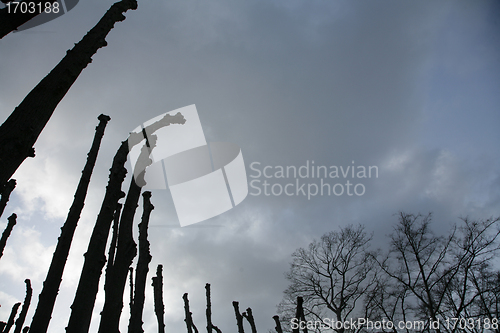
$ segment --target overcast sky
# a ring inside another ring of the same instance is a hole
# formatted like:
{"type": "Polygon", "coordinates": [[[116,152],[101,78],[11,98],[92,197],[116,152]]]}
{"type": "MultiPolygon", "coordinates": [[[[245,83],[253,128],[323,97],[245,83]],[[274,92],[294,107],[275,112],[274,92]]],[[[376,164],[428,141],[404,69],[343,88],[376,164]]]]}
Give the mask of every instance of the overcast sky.
{"type": "MultiPolygon", "coordinates": [[[[66,327],[86,248],[103,197],[111,161],[121,141],[136,127],[159,114],[196,103],[207,142],[226,141],[240,145],[249,181],[262,189],[264,179],[278,189],[289,183],[320,184],[320,179],[256,177],[265,166],[285,166],[322,165],[329,167],[377,166],[379,177],[323,179],[331,184],[362,184],[363,195],[284,195],[256,195],[257,189],[250,187],[250,195],[233,210],[190,227],[181,228],[168,190],[153,190],[150,235],[152,259],[149,272],[154,274],[157,264],[164,264],[164,294],[167,332],[185,332],[182,294],[188,291],[195,323],[201,331],[205,328],[205,282],[212,285],[213,322],[225,332],[237,330],[231,301],[239,300],[241,310],[252,307],[260,333],[275,327],[272,319],[287,283],[285,276],[293,251],[341,225],[362,223],[374,236],[373,248],[383,247],[385,236],[391,232],[398,211],[413,213],[434,213],[434,230],[444,233],[459,217],[486,218],[500,215],[499,143],[500,139],[500,3],[496,1],[438,1],[212,0],[140,1],[138,9],[127,13],[127,20],[116,24],[107,39],[109,45],[98,51],[56,110],[35,145],[36,157],[25,161],[15,175],[18,185],[0,222],[3,231],[8,216],[14,212],[19,216],[0,263],[0,320],[7,320],[12,305],[25,299],[24,279],[31,278],[34,290],[28,325],[90,147],[99,113],[111,116],[101,147],[82,217],[78,226],[49,332],[60,332],[66,327]]],[[[12,33],[0,40],[0,117],[3,122],[25,96],[39,82],[103,15],[113,1],[87,0],[56,20],[23,32],[12,33]]],[[[148,276],[144,328],[147,333],[156,331],[151,288],[148,276]]],[[[96,332],[103,298],[100,292],[90,331],[96,332]]],[[[129,315],[127,305],[124,311],[123,332],[129,315]]],[[[123,187],[128,188],[131,171],[123,187]]]]}

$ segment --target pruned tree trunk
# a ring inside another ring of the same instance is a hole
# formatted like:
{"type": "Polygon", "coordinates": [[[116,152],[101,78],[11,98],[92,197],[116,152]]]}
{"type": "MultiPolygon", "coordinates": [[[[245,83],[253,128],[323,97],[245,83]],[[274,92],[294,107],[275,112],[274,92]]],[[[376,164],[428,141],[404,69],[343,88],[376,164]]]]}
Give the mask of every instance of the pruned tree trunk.
{"type": "Polygon", "coordinates": [[[129,305],[130,315],[132,315],[132,310],[134,302],[134,294],[133,296],[134,291],[133,272],[133,267],[129,267],[129,287],[130,291],[129,296],[129,305]]]}
{"type": "Polygon", "coordinates": [[[105,128],[111,117],[101,114],[98,118],[100,122],[97,127],[91,148],[88,154],[87,161],[84,167],[77,189],[75,193],[73,202],[61,231],[53,256],[39,299],[30,327],[30,333],[43,333],[47,332],[49,324],[55,303],[61,282],[65,266],[69,253],[74,234],[83,209],[91,177],[95,164],[105,128]]]}
{"type": "Polygon", "coordinates": [[[154,308],[157,319],[158,325],[158,333],[165,333],[164,314],[163,290],[163,282],[162,269],[163,267],[160,263],[157,267],[156,276],[152,278],[152,284],[154,292],[154,308]]]}
{"type": "Polygon", "coordinates": [[[243,321],[243,317],[240,313],[239,308],[239,303],[236,301],[234,301],[232,302],[236,318],[238,330],[238,333],[244,333],[243,321]]]}
{"type": "MultiPolygon", "coordinates": [[[[127,172],[125,165],[127,157],[130,148],[144,140],[144,136],[142,132],[137,133],[131,133],[127,140],[123,141],[114,158],[105,195],[89,243],[79,282],[73,303],[69,321],[66,333],[87,333],[89,328],[96,297],[98,290],[99,280],[102,273],[102,269],[106,261],[105,252],[106,245],[111,225],[119,199],[126,195],[120,190],[127,172]]],[[[174,116],[167,115],[160,120],[146,127],[147,133],[152,133],[157,129],[173,124],[184,124],[186,119],[179,113],[174,116]]]]}
{"type": "MultiPolygon", "coordinates": [[[[121,217],[120,222],[118,236],[118,245],[113,266],[110,267],[106,274],[105,287],[105,302],[101,314],[101,318],[98,333],[118,333],[120,317],[123,307],[123,296],[128,270],[133,260],[137,253],[137,245],[133,238],[133,223],[142,187],[137,184],[135,177],[132,177],[129,189],[121,217]]],[[[156,137],[152,135],[142,148],[138,162],[149,165],[153,162],[149,158],[150,153],[156,144],[156,137]]]]}
{"type": "Polygon", "coordinates": [[[0,239],[0,259],[3,255],[3,252],[6,245],[7,240],[10,235],[15,224],[16,224],[17,216],[16,214],[12,214],[8,219],[8,223],[6,229],[4,230],[0,239]]]}
{"type": "MultiPolygon", "coordinates": [[[[1,9],[0,10],[0,39],[2,38],[11,32],[15,31],[19,27],[41,13],[38,10],[33,13],[18,11],[14,13],[12,11],[10,13],[6,7],[1,9]]],[[[35,8],[46,8],[46,3],[51,4],[55,2],[55,0],[33,0],[34,5],[35,3],[35,8]]],[[[6,3],[10,1],[3,0],[2,2],[6,3]]]]}
{"type": "Polygon", "coordinates": [[[29,279],[25,279],[26,287],[26,294],[24,302],[19,316],[15,323],[15,328],[14,333],[21,333],[26,316],[31,302],[32,294],[32,290],[31,283],[29,279]]]}
{"type": "MultiPolygon", "coordinates": [[[[306,321],[305,320],[305,316],[303,308],[303,298],[300,296],[298,296],[297,299],[297,305],[295,318],[296,318],[298,323],[306,321]]],[[[292,330],[292,333],[299,333],[299,328],[297,328],[292,330]]],[[[309,332],[307,330],[307,327],[304,327],[303,332],[305,333],[309,332]]]]}
{"type": "Polygon", "coordinates": [[[22,303],[16,303],[12,308],[11,313],[7,322],[2,333],[8,333],[13,325],[14,325],[14,320],[17,314],[17,312],[21,304],[22,303]]]}
{"type": "Polygon", "coordinates": [[[277,333],[283,333],[281,325],[279,318],[279,317],[280,316],[276,315],[274,317],[273,315],[274,322],[275,320],[275,326],[276,324],[275,328],[277,333]]]}
{"type": "Polygon", "coordinates": [[[116,22],[125,20],[124,12],[137,8],[137,2],[133,0],[122,0],[112,5],[100,20],[66,55],[54,68],[25,98],[0,127],[0,186],[4,185],[27,157],[34,157],[34,145],[38,137],[52,115],[55,109],[85,67],[92,61],[92,57],[98,49],[107,45],[105,38],[116,22]]]}
{"type": "Polygon", "coordinates": [[[257,333],[255,322],[252,312],[251,308],[247,308],[246,312],[243,312],[242,315],[245,319],[246,318],[249,323],[251,327],[252,333],[257,333]]]}
{"type": "Polygon", "coordinates": [[[114,158],[110,173],[108,184],[101,208],[89,242],[81,275],[73,303],[71,307],[71,313],[66,333],[87,333],[89,328],[96,297],[98,290],[98,286],[101,273],[106,260],[104,253],[111,224],[119,199],[125,195],[121,190],[121,186],[127,172],[124,166],[127,159],[128,149],[128,142],[123,141],[114,158]]]}
{"type": "Polygon", "coordinates": [[[188,333],[193,333],[193,329],[194,329],[194,333],[198,333],[198,331],[194,323],[193,324],[192,314],[189,307],[188,293],[186,293],[183,295],[185,314],[185,321],[188,333]]]}
{"type": "Polygon", "coordinates": [[[111,242],[108,253],[108,257],[107,268],[112,267],[114,263],[115,254],[117,243],[120,216],[123,205],[119,203],[118,202],[116,209],[114,213],[113,222],[113,230],[111,242]]]}
{"type": "Polygon", "coordinates": [[[129,333],[143,333],[144,331],[142,327],[143,322],[142,319],[145,297],[145,290],[147,275],[149,270],[148,266],[151,261],[152,257],[150,253],[150,244],[148,240],[148,228],[150,216],[151,213],[154,208],[150,200],[151,196],[151,192],[147,191],[143,193],[143,213],[141,222],[139,225],[139,255],[136,269],[134,295],[128,330],[129,333]]]}
{"type": "Polygon", "coordinates": [[[4,186],[1,194],[0,205],[0,217],[2,216],[8,201],[9,201],[10,195],[14,189],[16,185],[16,180],[14,179],[10,179],[4,186]]]}

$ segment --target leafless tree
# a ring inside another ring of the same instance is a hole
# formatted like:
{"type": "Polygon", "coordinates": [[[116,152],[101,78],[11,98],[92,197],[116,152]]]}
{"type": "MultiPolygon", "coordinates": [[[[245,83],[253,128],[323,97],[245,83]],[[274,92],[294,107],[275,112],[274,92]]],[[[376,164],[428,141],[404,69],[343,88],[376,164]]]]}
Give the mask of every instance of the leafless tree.
{"type": "Polygon", "coordinates": [[[47,332],[49,324],[61,282],[65,266],[69,253],[74,234],[83,208],[91,177],[95,164],[106,125],[110,118],[101,114],[98,118],[100,122],[96,128],[94,139],[76,191],[74,196],[74,200],[70,208],[65,222],[61,230],[61,234],[58,240],[53,256],[39,299],[30,327],[30,333],[43,333],[47,332]]]}
{"type": "MultiPolygon", "coordinates": [[[[372,255],[368,252],[371,236],[367,234],[362,226],[355,227],[350,225],[323,235],[319,241],[313,241],[307,249],[300,248],[292,254],[293,259],[290,270],[285,276],[291,283],[285,291],[285,296],[279,307],[284,322],[290,322],[293,312],[297,305],[296,301],[298,296],[303,297],[305,317],[309,320],[322,320],[326,315],[333,314],[334,319],[338,321],[344,321],[354,315],[353,311],[357,308],[357,304],[374,282],[373,278],[374,260],[372,255]]],[[[344,332],[343,328],[336,330],[340,333],[344,332]]]]}
{"type": "Polygon", "coordinates": [[[12,214],[8,219],[8,223],[5,230],[4,230],[0,239],[0,259],[3,255],[3,252],[6,245],[7,240],[11,233],[13,229],[13,228],[17,222],[17,216],[16,214],[12,214]]]}
{"type": "Polygon", "coordinates": [[[32,292],[31,281],[28,279],[25,280],[26,288],[26,294],[22,307],[21,311],[18,318],[15,323],[15,328],[14,333],[21,333],[26,316],[29,308],[32,296],[32,292]]]}
{"type": "Polygon", "coordinates": [[[10,195],[14,189],[16,185],[16,181],[15,179],[11,179],[3,186],[3,190],[1,190],[0,209],[0,218],[3,214],[3,213],[8,201],[9,201],[10,195]]]}
{"type": "Polygon", "coordinates": [[[192,314],[190,311],[189,305],[188,292],[183,295],[184,306],[185,312],[185,321],[188,333],[198,333],[198,330],[194,323],[192,318],[192,314]]]}
{"type": "Polygon", "coordinates": [[[133,0],[123,0],[112,5],[100,20],[66,55],[53,69],[24,99],[0,127],[0,188],[6,183],[27,157],[34,157],[34,145],[41,132],[53,114],[54,110],[83,70],[92,60],[92,56],[101,48],[107,45],[105,38],[116,22],[125,20],[123,13],[130,9],[137,9],[137,2],[133,0]]]}
{"type": "Polygon", "coordinates": [[[149,264],[152,258],[150,251],[150,244],[148,240],[148,231],[149,220],[151,212],[154,208],[150,201],[151,196],[151,192],[147,191],[143,193],[143,213],[141,222],[139,225],[139,255],[136,270],[134,294],[133,304],[130,318],[128,332],[131,333],[143,333],[144,331],[142,327],[142,319],[145,297],[145,288],[147,276],[149,269],[149,264]]]}
{"type": "MultiPolygon", "coordinates": [[[[110,229],[119,200],[125,195],[122,191],[121,188],[127,172],[125,165],[130,148],[142,142],[145,138],[143,132],[130,133],[128,140],[123,141],[114,157],[110,172],[109,179],[105,194],[89,243],[73,304],[67,329],[67,333],[87,333],[89,328],[98,288],[100,278],[106,259],[105,254],[106,244],[109,234],[110,229]]],[[[146,127],[146,133],[153,133],[158,129],[173,124],[184,124],[186,119],[179,113],[174,116],[167,115],[158,121],[146,127]]],[[[131,188],[137,193],[136,184],[131,184],[131,188]]],[[[135,209],[132,204],[129,204],[130,210],[135,209]]],[[[138,199],[138,195],[133,196],[138,199]]]]}
{"type": "Polygon", "coordinates": [[[154,305],[155,313],[157,318],[158,326],[158,333],[165,333],[164,314],[163,290],[163,275],[162,273],[163,267],[160,263],[157,267],[156,276],[152,278],[152,283],[154,295],[154,305]]]}

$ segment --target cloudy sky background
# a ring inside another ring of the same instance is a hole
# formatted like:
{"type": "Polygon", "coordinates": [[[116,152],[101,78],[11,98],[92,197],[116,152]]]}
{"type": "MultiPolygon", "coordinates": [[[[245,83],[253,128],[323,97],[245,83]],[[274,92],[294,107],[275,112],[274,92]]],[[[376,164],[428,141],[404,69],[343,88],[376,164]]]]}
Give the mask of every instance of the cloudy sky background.
{"type": "MultiPolygon", "coordinates": [[[[111,116],[101,147],[82,217],[78,226],[49,331],[58,333],[66,327],[86,248],[103,197],[111,161],[119,145],[135,127],[159,114],[195,103],[208,141],[234,142],[241,147],[249,176],[255,175],[249,164],[297,166],[313,160],[316,165],[351,165],[378,166],[378,178],[359,180],[367,187],[364,196],[318,196],[308,200],[303,196],[248,196],[240,205],[224,214],[188,228],[180,228],[168,191],[153,191],[150,236],[152,259],[149,273],[154,273],[158,263],[164,264],[164,297],[168,332],[185,332],[182,294],[188,291],[195,323],[201,330],[205,329],[205,282],[212,285],[213,322],[225,332],[236,329],[231,301],[239,300],[241,310],[252,307],[260,333],[275,327],[272,319],[287,283],[284,277],[293,251],[341,225],[362,223],[374,234],[374,247],[382,247],[399,211],[434,214],[434,229],[444,233],[459,217],[486,218],[500,215],[499,141],[500,106],[500,5],[498,1],[384,1],[256,0],[244,1],[217,0],[155,1],[139,2],[139,9],[126,13],[127,19],[117,24],[107,38],[109,45],[99,51],[60,104],[36,144],[36,158],[27,160],[15,175],[18,185],[0,222],[3,231],[8,216],[15,211],[19,218],[0,262],[0,320],[7,320],[12,305],[25,299],[24,279],[30,278],[34,287],[31,316],[89,149],[99,113],[111,116]]],[[[101,17],[113,1],[81,1],[73,10],[60,18],[30,30],[9,35],[0,40],[0,112],[2,121],[101,17]]],[[[144,330],[151,333],[156,330],[151,287],[148,281],[144,330]]],[[[100,292],[90,331],[96,332],[103,298],[100,292]]],[[[125,330],[129,312],[126,304],[123,313],[125,330]]],[[[123,303],[128,304],[128,290],[123,303]]]]}

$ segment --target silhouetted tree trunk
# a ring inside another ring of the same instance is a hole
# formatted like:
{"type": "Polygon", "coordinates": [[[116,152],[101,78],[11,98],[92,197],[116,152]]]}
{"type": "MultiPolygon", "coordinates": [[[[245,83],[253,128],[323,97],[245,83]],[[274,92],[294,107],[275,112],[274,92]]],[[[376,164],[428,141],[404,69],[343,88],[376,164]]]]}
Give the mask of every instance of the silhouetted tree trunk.
{"type": "Polygon", "coordinates": [[[138,238],[139,242],[139,255],[136,269],[134,295],[128,330],[129,333],[143,333],[144,331],[142,327],[143,322],[142,319],[145,297],[145,290],[147,275],[149,270],[148,266],[152,258],[150,251],[150,244],[148,240],[148,226],[151,212],[154,208],[150,201],[151,196],[151,192],[147,191],[143,193],[143,213],[141,221],[139,225],[139,234],[138,238]]]}
{"type": "MultiPolygon", "coordinates": [[[[23,13],[21,11],[13,12],[9,12],[7,7],[0,9],[0,39],[2,38],[19,27],[33,18],[40,14],[40,12],[36,11],[32,13],[27,12],[23,13]]],[[[39,8],[39,3],[44,10],[46,3],[51,4],[55,2],[54,0],[33,0],[33,3],[36,4],[35,8],[39,8]]],[[[2,2],[7,3],[7,0],[2,0],[2,2]]]]}
{"type": "Polygon", "coordinates": [[[116,209],[114,213],[113,222],[113,230],[111,242],[108,253],[108,259],[106,271],[108,268],[113,266],[114,262],[115,254],[117,243],[118,234],[119,222],[121,211],[121,210],[123,206],[122,204],[118,203],[116,209]]]}
{"type": "Polygon", "coordinates": [[[236,301],[234,301],[232,302],[236,318],[238,330],[238,333],[244,333],[243,321],[243,317],[240,313],[239,308],[239,303],[236,301]]]}
{"type": "MultiPolygon", "coordinates": [[[[303,306],[303,298],[300,296],[298,296],[297,299],[297,304],[295,318],[297,319],[297,323],[304,322],[305,322],[305,316],[303,306]]],[[[292,333],[299,333],[300,328],[297,328],[292,330],[292,333]]],[[[307,327],[304,327],[303,332],[305,333],[309,332],[307,330],[307,327]]]]}
{"type": "MultiPolygon", "coordinates": [[[[98,333],[110,333],[119,332],[119,322],[123,306],[123,296],[128,270],[133,260],[137,253],[137,246],[133,238],[133,222],[141,191],[141,186],[137,185],[135,177],[132,177],[129,189],[120,221],[118,236],[118,245],[113,266],[107,271],[105,285],[105,302],[101,314],[101,318],[98,333]]],[[[156,144],[154,135],[142,148],[138,161],[142,163],[147,159],[151,165],[152,161],[148,157],[152,149],[156,144]]]]}
{"type": "Polygon", "coordinates": [[[6,228],[2,234],[1,238],[0,239],[0,259],[3,255],[3,252],[6,245],[7,239],[10,235],[13,228],[16,223],[17,216],[16,214],[12,214],[8,219],[8,223],[6,228]]]}
{"type": "Polygon", "coordinates": [[[275,322],[276,326],[275,327],[277,333],[283,333],[281,325],[279,318],[279,317],[280,316],[277,315],[273,316],[273,318],[275,322]]]}
{"type": "Polygon", "coordinates": [[[13,325],[14,325],[14,320],[17,313],[19,306],[20,308],[21,303],[16,303],[12,308],[10,316],[4,329],[2,333],[8,333],[13,325]]]}
{"type": "Polygon", "coordinates": [[[15,328],[14,333],[21,333],[22,328],[29,308],[32,296],[32,292],[31,283],[29,279],[25,279],[26,287],[26,294],[24,302],[19,316],[15,323],[15,328]]]}
{"type": "Polygon", "coordinates": [[[211,310],[211,296],[210,285],[208,282],[205,287],[206,291],[207,308],[206,309],[207,327],[207,331],[208,333],[212,333],[212,329],[219,333],[221,333],[220,329],[217,326],[213,325],[211,318],[212,313],[211,310]]]}
{"type": "Polygon", "coordinates": [[[0,332],[3,332],[3,330],[5,327],[7,323],[2,321],[0,321],[0,332]]]}
{"type": "Polygon", "coordinates": [[[154,305],[155,313],[157,318],[158,326],[158,333],[165,333],[164,314],[163,290],[163,282],[162,269],[163,267],[160,263],[157,267],[156,276],[152,278],[152,284],[154,292],[154,305]]]}
{"type": "Polygon", "coordinates": [[[129,286],[130,292],[129,299],[129,303],[130,317],[132,314],[132,310],[134,302],[134,294],[133,296],[134,291],[133,272],[133,267],[129,267],[129,286]]]}
{"type": "Polygon", "coordinates": [[[254,319],[251,308],[247,308],[246,312],[244,312],[243,311],[242,316],[246,318],[249,323],[251,327],[252,333],[257,333],[256,327],[254,319]]]}
{"type": "Polygon", "coordinates": [[[30,333],[45,333],[47,331],[57,296],[74,234],[83,208],[91,177],[95,164],[105,128],[111,117],[101,114],[98,118],[100,122],[97,127],[91,148],[88,154],[87,161],[85,166],[74,196],[74,200],[69,210],[66,221],[61,229],[61,233],[48,271],[30,327],[30,333]]]}
{"type": "Polygon", "coordinates": [[[49,120],[58,104],[62,99],[85,67],[92,61],[92,57],[98,49],[107,45],[105,38],[116,22],[126,19],[123,13],[130,9],[137,9],[137,2],[133,0],[123,0],[112,5],[101,19],[66,55],[54,68],[25,98],[0,127],[0,186],[4,185],[11,177],[24,160],[28,157],[34,157],[34,150],[33,146],[41,132],[49,120]]]}
{"type": "Polygon", "coordinates": [[[10,179],[4,186],[1,194],[0,205],[0,218],[3,214],[3,213],[8,201],[9,201],[10,195],[14,189],[16,185],[16,180],[14,179],[10,179]]]}
{"type": "MultiPolygon", "coordinates": [[[[89,328],[98,288],[99,281],[106,259],[104,254],[111,224],[119,199],[126,195],[120,189],[125,178],[127,171],[124,166],[126,162],[129,149],[144,140],[144,134],[140,132],[138,133],[131,133],[128,139],[122,143],[113,160],[108,183],[102,205],[94,227],[85,257],[85,259],[75,297],[71,309],[72,309],[68,325],[66,329],[66,333],[87,333],[89,328]]],[[[166,115],[160,120],[146,127],[145,129],[147,133],[152,133],[157,129],[173,124],[184,124],[185,120],[182,114],[178,113],[174,116],[166,115]]]]}
{"type": "Polygon", "coordinates": [[[198,333],[198,331],[196,327],[193,322],[192,318],[192,314],[190,311],[189,306],[188,293],[186,293],[183,295],[185,314],[185,321],[187,328],[187,332],[189,333],[193,333],[193,329],[194,329],[194,333],[198,333]]]}

